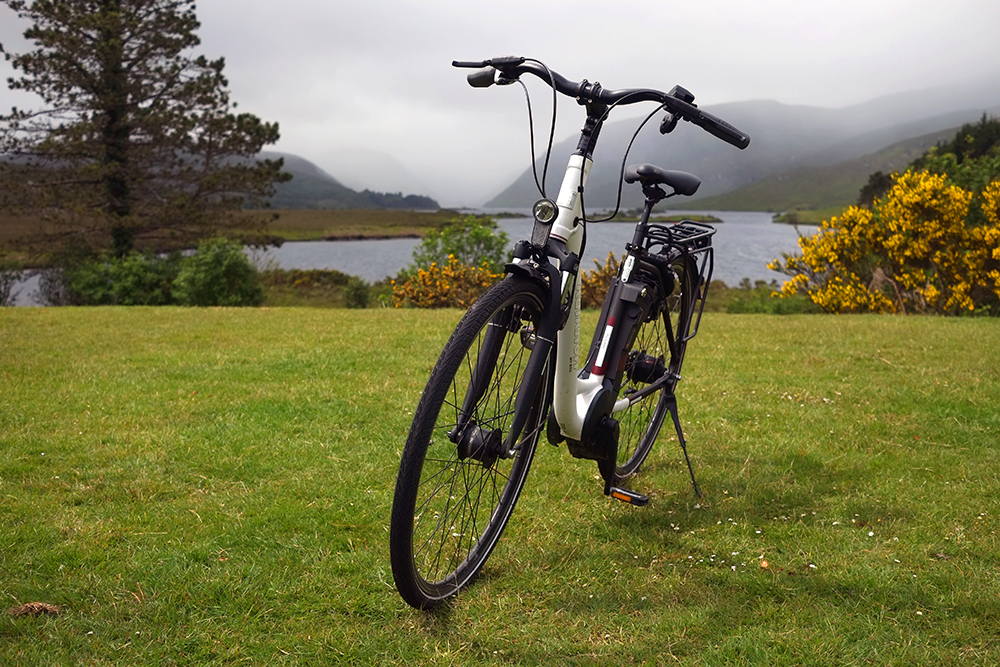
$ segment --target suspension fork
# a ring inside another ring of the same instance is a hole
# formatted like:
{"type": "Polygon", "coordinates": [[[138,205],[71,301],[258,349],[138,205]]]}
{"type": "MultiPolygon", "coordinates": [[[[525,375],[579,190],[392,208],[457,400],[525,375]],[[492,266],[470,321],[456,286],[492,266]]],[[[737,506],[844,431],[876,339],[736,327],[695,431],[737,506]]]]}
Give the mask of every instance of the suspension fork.
{"type": "MultiPolygon", "coordinates": [[[[531,351],[514,404],[512,421],[500,456],[510,456],[517,450],[524,427],[539,390],[549,380],[546,367],[561,320],[559,271],[551,263],[545,262],[530,270],[524,268],[520,265],[508,265],[508,273],[527,274],[536,279],[544,275],[549,299],[538,325],[532,335],[531,351]]],[[[472,424],[475,407],[485,394],[492,380],[494,368],[499,360],[503,345],[514,319],[514,305],[494,317],[489,325],[459,413],[458,425],[448,434],[453,443],[460,444],[467,429],[472,424]]]]}

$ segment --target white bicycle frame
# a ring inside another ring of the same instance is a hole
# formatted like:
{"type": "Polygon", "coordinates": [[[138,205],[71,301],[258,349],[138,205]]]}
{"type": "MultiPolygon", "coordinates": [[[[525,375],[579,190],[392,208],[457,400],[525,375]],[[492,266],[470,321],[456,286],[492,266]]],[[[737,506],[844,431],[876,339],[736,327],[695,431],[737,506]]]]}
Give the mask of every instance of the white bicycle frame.
{"type": "MultiPolygon", "coordinates": [[[[578,276],[562,271],[562,291],[565,292],[568,281],[573,280],[573,293],[570,313],[566,324],[557,334],[552,405],[555,418],[563,435],[570,440],[581,440],[584,423],[592,402],[601,389],[604,377],[603,360],[613,333],[613,322],[607,325],[602,337],[602,341],[594,367],[586,378],[581,378],[579,363],[581,300],[581,286],[578,276]]],[[[593,164],[592,160],[575,153],[570,158],[556,202],[559,211],[550,232],[550,237],[563,241],[568,250],[579,257],[584,235],[582,196],[593,164]]],[[[629,400],[623,399],[616,403],[613,412],[617,412],[629,406],[629,400]]]]}

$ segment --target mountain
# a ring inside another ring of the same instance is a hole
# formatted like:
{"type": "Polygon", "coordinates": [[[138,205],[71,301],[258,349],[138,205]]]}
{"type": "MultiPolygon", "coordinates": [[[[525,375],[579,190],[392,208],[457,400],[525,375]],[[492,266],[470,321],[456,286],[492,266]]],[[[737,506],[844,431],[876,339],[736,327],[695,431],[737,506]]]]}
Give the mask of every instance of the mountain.
{"type": "Polygon", "coordinates": [[[259,154],[259,159],[284,159],[284,171],[292,174],[292,180],[275,186],[275,195],[269,200],[273,209],[423,209],[436,210],[440,207],[435,200],[425,196],[375,192],[366,189],[360,192],[349,188],[308,160],[292,154],[273,152],[263,152],[259,154]]]}
{"type": "MultiPolygon", "coordinates": [[[[951,128],[895,143],[879,151],[831,165],[798,168],[767,177],[749,185],[724,194],[697,200],[698,208],[717,210],[772,211],[811,210],[842,207],[856,202],[861,189],[868,181],[870,175],[876,172],[890,173],[904,169],[933,146],[953,139],[960,127],[951,128]]],[[[679,202],[678,207],[686,207],[686,202],[679,202]]]]}
{"type": "Polygon", "coordinates": [[[339,182],[349,188],[359,191],[363,190],[420,192],[436,198],[430,187],[405,167],[401,162],[391,155],[367,147],[351,146],[338,146],[336,150],[312,156],[316,159],[320,159],[338,178],[339,182]]]}
{"type": "MultiPolygon", "coordinates": [[[[839,109],[787,105],[772,101],[753,101],[706,106],[705,109],[748,133],[753,141],[743,152],[682,121],[672,135],[662,136],[658,132],[659,118],[652,119],[638,135],[626,163],[651,162],[665,168],[689,171],[703,180],[697,197],[685,198],[683,205],[689,208],[704,200],[778,177],[816,168],[827,167],[873,154],[902,141],[954,130],[963,123],[976,121],[985,113],[1000,113],[1000,85],[993,81],[893,95],[839,109]]],[[[634,121],[608,122],[603,129],[595,166],[586,193],[586,204],[593,207],[615,206],[621,157],[638,124],[634,121]]],[[[538,196],[530,170],[485,205],[489,207],[528,207],[538,196]]],[[[561,167],[575,148],[576,136],[555,146],[551,163],[561,167]]],[[[624,207],[640,207],[642,199],[637,186],[628,186],[623,197],[624,207]]],[[[559,186],[557,182],[549,182],[550,190],[559,186]]],[[[775,208],[762,202],[762,208],[775,208]]]]}

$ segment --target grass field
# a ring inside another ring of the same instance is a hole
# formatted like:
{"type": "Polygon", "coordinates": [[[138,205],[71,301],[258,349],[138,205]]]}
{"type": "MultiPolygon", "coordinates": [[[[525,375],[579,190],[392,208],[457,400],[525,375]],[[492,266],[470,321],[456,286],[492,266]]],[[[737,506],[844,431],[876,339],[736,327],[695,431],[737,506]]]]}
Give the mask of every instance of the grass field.
{"type": "Polygon", "coordinates": [[[689,350],[679,405],[705,500],[695,498],[675,439],[665,432],[633,487],[654,497],[649,507],[635,509],[604,498],[594,463],[573,460],[564,449],[542,446],[511,524],[480,580],[437,614],[412,611],[396,595],[388,565],[387,526],[399,451],[423,383],[459,312],[308,309],[0,309],[0,665],[329,665],[536,665],[994,665],[1000,656],[1000,324],[996,320],[893,317],[707,315],[689,350]],[[14,616],[4,612],[33,601],[58,606],[61,613],[14,616]]]}
{"type": "Polygon", "coordinates": [[[270,227],[271,232],[287,240],[305,240],[423,236],[428,229],[437,228],[461,214],[454,211],[444,210],[432,212],[393,210],[278,210],[279,217],[270,227]]]}
{"type": "MultiPolygon", "coordinates": [[[[430,228],[436,228],[459,215],[456,211],[444,210],[432,212],[393,210],[281,210],[263,212],[259,215],[269,217],[276,213],[280,216],[270,224],[270,232],[286,240],[308,240],[413,236],[421,236],[430,228]]],[[[39,216],[16,216],[0,214],[0,245],[47,228],[39,216]]]]}

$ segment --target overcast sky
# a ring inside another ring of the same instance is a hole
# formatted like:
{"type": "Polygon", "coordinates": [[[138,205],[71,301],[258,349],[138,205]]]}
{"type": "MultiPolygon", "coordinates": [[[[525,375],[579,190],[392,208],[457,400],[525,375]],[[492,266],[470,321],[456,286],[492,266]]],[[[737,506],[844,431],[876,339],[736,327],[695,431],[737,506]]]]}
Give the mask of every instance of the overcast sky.
{"type": "MultiPolygon", "coordinates": [[[[463,81],[467,71],[450,68],[452,59],[476,60],[509,53],[537,58],[569,78],[595,80],[610,88],[649,87],[667,90],[677,83],[694,92],[700,105],[757,99],[827,107],[845,107],[891,93],[919,89],[1000,73],[1000,3],[996,0],[580,0],[510,0],[506,2],[434,0],[201,0],[197,6],[202,44],[196,52],[210,57],[225,56],[231,93],[241,109],[280,124],[282,140],[272,149],[302,155],[350,186],[410,192],[418,187],[448,205],[478,205],[504,187],[529,164],[526,114],[521,87],[473,89],[463,81]],[[365,174],[377,155],[390,156],[410,174],[406,178],[383,168],[384,178],[365,174]]],[[[26,27],[5,6],[0,9],[0,40],[9,52],[28,48],[20,35],[26,27]]],[[[562,104],[558,139],[574,134],[582,117],[568,99],[562,104]]],[[[539,87],[532,88],[537,125],[545,125],[549,99],[539,87]]],[[[0,88],[0,109],[32,106],[27,97],[0,88]]],[[[12,74],[8,65],[0,61],[2,79],[12,74]]]]}

